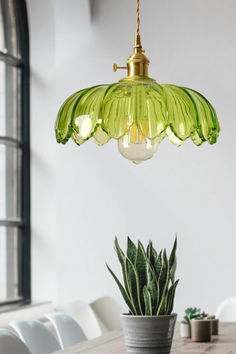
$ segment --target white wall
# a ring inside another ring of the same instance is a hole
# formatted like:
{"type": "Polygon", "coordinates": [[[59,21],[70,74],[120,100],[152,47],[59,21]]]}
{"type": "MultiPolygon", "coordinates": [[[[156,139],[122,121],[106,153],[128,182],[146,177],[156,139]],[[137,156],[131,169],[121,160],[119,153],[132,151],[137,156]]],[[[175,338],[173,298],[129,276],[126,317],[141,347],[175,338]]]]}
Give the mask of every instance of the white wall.
{"type": "Polygon", "coordinates": [[[170,247],[177,231],[179,244],[178,253],[178,275],[181,280],[177,293],[176,310],[181,313],[187,305],[199,306],[210,312],[214,312],[219,302],[228,296],[236,295],[236,285],[234,275],[236,240],[235,234],[236,162],[235,79],[236,45],[235,0],[155,0],[143,1],[141,23],[143,45],[150,60],[150,75],[160,83],[172,83],[194,88],[208,97],[217,110],[222,129],[218,143],[214,147],[207,144],[196,148],[190,140],[180,148],[175,147],[166,138],[153,159],[137,167],[120,156],[114,141],[101,148],[91,141],[78,148],[72,141],[65,146],[56,144],[53,129],[55,118],[60,105],[67,96],[79,89],[101,83],[114,82],[121,78],[124,72],[112,73],[112,63],[123,64],[132,51],[135,23],[135,1],[116,0],[28,0],[31,42],[31,115],[32,181],[32,260],[33,300],[53,299],[62,302],[79,298],[90,301],[103,294],[109,294],[122,301],[115,285],[105,267],[105,259],[117,273],[119,268],[113,249],[114,236],[118,235],[123,246],[127,235],[145,242],[151,237],[157,247],[170,247]]]}

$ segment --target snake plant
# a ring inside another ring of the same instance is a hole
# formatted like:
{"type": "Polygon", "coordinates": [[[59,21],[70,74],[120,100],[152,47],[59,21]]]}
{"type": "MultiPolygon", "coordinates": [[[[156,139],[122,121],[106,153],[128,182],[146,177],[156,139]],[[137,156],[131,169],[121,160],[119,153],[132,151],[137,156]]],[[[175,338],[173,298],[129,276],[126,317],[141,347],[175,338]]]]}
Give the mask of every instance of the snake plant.
{"type": "Polygon", "coordinates": [[[128,307],[131,315],[150,315],[148,316],[168,315],[172,313],[176,288],[179,280],[175,280],[177,239],[176,237],[171,253],[168,259],[166,249],[162,250],[158,253],[153,246],[152,242],[150,240],[146,250],[140,240],[137,247],[128,236],[127,241],[127,249],[126,254],[123,252],[119,245],[117,237],[116,236],[114,246],[121,266],[123,278],[123,286],[122,284],[107,264],[107,268],[115,280],[128,307]]]}

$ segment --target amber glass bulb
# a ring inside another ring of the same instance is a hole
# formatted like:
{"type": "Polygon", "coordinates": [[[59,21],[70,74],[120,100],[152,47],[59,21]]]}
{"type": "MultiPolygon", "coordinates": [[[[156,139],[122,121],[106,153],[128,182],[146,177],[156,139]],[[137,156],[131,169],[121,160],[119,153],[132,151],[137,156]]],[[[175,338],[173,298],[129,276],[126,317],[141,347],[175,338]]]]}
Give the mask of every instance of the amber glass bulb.
{"type": "Polygon", "coordinates": [[[118,140],[118,149],[122,156],[130,160],[136,164],[140,164],[140,163],[153,157],[153,156],[157,150],[158,146],[158,142],[156,140],[152,140],[144,137],[142,133],[140,134],[136,126],[134,124],[126,135],[118,140]]]}

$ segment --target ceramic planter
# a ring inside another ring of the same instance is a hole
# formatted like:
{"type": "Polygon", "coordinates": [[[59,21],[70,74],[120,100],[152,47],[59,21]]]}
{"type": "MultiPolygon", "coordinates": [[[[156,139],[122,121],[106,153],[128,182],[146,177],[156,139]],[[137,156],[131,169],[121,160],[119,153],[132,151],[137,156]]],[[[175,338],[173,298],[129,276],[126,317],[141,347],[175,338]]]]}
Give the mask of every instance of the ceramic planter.
{"type": "Polygon", "coordinates": [[[217,319],[210,319],[211,323],[212,331],[212,335],[218,335],[219,329],[219,320],[217,319]]]}
{"type": "Polygon", "coordinates": [[[202,319],[203,320],[193,319],[195,320],[191,320],[191,333],[192,341],[197,342],[210,342],[211,340],[212,329],[211,322],[210,320],[202,319]]]}
{"type": "Polygon", "coordinates": [[[191,328],[189,323],[181,322],[180,325],[180,336],[184,338],[191,338],[191,328]]]}
{"type": "Polygon", "coordinates": [[[177,315],[175,314],[159,316],[134,316],[127,314],[121,315],[121,317],[123,328],[125,344],[127,349],[127,354],[170,354],[171,348],[174,331],[177,315]]]}
{"type": "Polygon", "coordinates": [[[212,335],[218,335],[219,329],[219,320],[215,318],[214,314],[213,316],[209,316],[205,319],[208,320],[212,321],[211,322],[212,335]]]}

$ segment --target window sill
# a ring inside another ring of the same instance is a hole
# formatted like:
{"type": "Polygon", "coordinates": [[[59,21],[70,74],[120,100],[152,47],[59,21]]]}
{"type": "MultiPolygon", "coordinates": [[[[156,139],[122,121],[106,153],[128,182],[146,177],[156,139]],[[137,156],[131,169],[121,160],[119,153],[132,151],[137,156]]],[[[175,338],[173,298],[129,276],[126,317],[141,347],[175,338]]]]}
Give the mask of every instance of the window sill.
{"type": "Polygon", "coordinates": [[[13,311],[20,309],[22,309],[30,304],[30,302],[29,300],[25,300],[21,298],[18,299],[10,301],[0,302],[0,314],[3,313],[13,311]]]}

